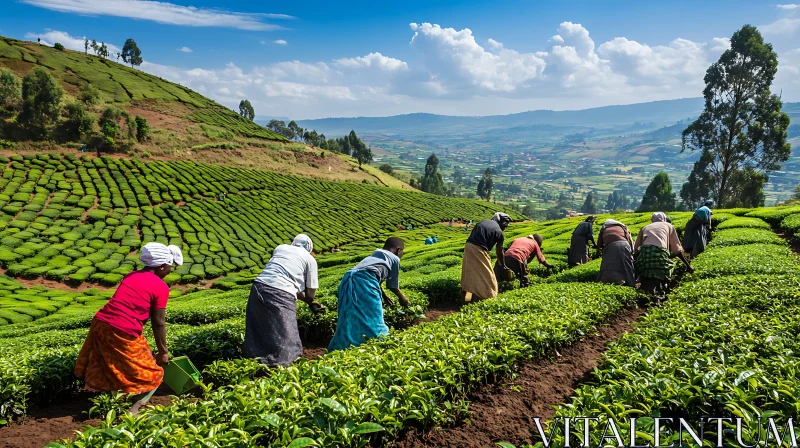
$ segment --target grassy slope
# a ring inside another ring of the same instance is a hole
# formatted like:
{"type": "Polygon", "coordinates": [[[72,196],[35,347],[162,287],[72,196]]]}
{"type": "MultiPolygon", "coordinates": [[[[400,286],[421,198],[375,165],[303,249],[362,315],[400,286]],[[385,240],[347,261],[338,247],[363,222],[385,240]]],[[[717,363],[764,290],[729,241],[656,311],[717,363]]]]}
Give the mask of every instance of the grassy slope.
{"type": "MultiPolygon", "coordinates": [[[[82,84],[90,83],[100,90],[103,101],[128,110],[132,114],[145,116],[152,129],[150,142],[134,145],[133,153],[163,160],[188,160],[250,168],[259,168],[292,173],[307,177],[319,177],[331,180],[349,180],[406,189],[410,187],[377,170],[357,170],[350,158],[343,158],[340,162],[323,164],[321,151],[312,149],[303,144],[289,142],[283,137],[253,122],[244,119],[236,113],[190,89],[108,59],[69,50],[61,51],[34,43],[0,37],[0,68],[7,68],[21,77],[37,66],[45,67],[61,82],[66,94],[65,102],[73,101],[82,84]],[[214,145],[233,144],[235,149],[215,149],[214,145]]],[[[48,143],[19,142],[14,149],[18,153],[34,150],[53,149],[63,150],[63,146],[55,147],[48,143]]],[[[94,113],[99,113],[105,105],[95,107],[94,113]]]]}

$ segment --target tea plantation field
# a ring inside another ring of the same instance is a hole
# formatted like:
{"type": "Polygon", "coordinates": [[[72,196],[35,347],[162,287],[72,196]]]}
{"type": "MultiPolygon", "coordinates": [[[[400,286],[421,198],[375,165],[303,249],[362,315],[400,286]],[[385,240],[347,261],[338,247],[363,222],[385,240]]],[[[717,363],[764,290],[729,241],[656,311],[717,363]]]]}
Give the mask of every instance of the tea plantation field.
{"type": "MultiPolygon", "coordinates": [[[[43,278],[71,284],[90,283],[112,286],[137,267],[139,247],[150,240],[182,247],[185,263],[166,279],[167,283],[191,283],[239,271],[263,268],[273,248],[304,231],[313,238],[316,250],[322,252],[344,244],[384,235],[402,226],[437,223],[455,216],[475,220],[482,219],[497,211],[493,204],[356,184],[309,180],[260,170],[245,170],[184,162],[142,162],[123,159],[80,157],[41,154],[0,158],[5,167],[0,178],[0,265],[10,277],[43,278]]],[[[104,299],[94,289],[80,294],[29,290],[10,280],[0,286],[0,325],[30,321],[66,307],[104,299]]]]}
{"type": "MultiPolygon", "coordinates": [[[[387,322],[393,329],[388,338],[267,372],[252,361],[240,359],[248,287],[260,267],[240,269],[216,281],[220,288],[174,296],[168,307],[168,336],[171,353],[189,355],[204,371],[203,399],[176,398],[170,406],[149,408],[137,417],[120,416],[78,434],[73,446],[135,445],[146,439],[150,445],[277,446],[358,446],[389,443],[404,427],[428,428],[450,422],[464,407],[467,394],[489,379],[511,373],[520,362],[548,357],[555,349],[574,343],[620,311],[644,300],[634,289],[594,283],[600,260],[566,270],[566,253],[571,233],[580,218],[513,225],[506,231],[507,245],[516,237],[538,232],[545,237],[544,254],[557,268],[552,276],[533,262],[534,280],[532,287],[502,293],[498,298],[469,305],[437,321],[408,327],[414,318],[436,303],[456,300],[460,290],[460,264],[466,232],[445,227],[399,232],[409,243],[402,263],[401,288],[409,292],[412,309],[387,309],[387,322]],[[423,238],[436,233],[442,242],[424,247],[423,238]]],[[[800,396],[796,342],[800,263],[770,226],[796,233],[800,207],[716,211],[714,241],[694,263],[697,273],[686,276],[662,307],[653,307],[633,332],[611,347],[593,379],[578,391],[574,400],[559,407],[557,415],[603,415],[623,421],[631,410],[644,417],[679,412],[691,415],[730,413],[789,415],[800,396]],[[742,396],[762,397],[747,405],[742,396]]],[[[0,402],[4,403],[2,420],[19,418],[30,405],[43,404],[80,386],[70,372],[101,295],[85,291],[81,296],[93,297],[69,314],[54,314],[31,322],[0,327],[0,337],[7,349],[0,359],[0,402]]],[[[332,310],[317,316],[300,303],[298,318],[304,340],[326,340],[336,323],[335,289],[344,272],[379,244],[379,239],[366,236],[337,254],[320,255],[320,300],[332,310]]],[[[650,220],[648,213],[614,216],[629,226],[634,235],[650,220]]],[[[691,214],[675,213],[670,215],[681,229],[691,214]]]]}

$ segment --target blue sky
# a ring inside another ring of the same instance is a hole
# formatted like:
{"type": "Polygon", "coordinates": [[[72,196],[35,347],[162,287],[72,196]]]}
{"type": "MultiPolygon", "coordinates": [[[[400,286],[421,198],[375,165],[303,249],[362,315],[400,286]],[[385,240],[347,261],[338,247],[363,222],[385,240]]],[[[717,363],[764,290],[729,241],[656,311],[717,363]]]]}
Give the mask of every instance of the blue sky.
{"type": "Polygon", "coordinates": [[[199,0],[163,2],[136,0],[3,0],[0,34],[22,39],[60,41],[68,47],[80,47],[83,36],[120,47],[126,38],[133,37],[143,51],[145,70],[195,89],[233,108],[245,96],[253,103],[258,115],[306,118],[426,112],[475,115],[510,113],[533,109],[572,109],[701,95],[703,71],[723,52],[731,34],[744,23],[756,24],[779,53],[781,64],[774,88],[788,100],[800,101],[800,6],[752,1],[655,2],[421,1],[387,2],[349,1],[260,2],[199,0]]]}

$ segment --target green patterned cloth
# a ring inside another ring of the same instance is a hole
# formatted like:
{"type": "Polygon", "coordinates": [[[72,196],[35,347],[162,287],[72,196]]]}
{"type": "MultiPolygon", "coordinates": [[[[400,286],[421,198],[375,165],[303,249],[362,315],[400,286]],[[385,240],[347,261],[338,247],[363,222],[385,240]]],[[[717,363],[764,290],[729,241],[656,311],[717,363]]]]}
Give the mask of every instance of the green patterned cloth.
{"type": "Polygon", "coordinates": [[[660,247],[648,245],[649,246],[643,246],[635,256],[635,270],[637,275],[641,278],[650,278],[662,280],[667,280],[671,278],[674,267],[674,263],[669,257],[668,252],[660,247]]]}

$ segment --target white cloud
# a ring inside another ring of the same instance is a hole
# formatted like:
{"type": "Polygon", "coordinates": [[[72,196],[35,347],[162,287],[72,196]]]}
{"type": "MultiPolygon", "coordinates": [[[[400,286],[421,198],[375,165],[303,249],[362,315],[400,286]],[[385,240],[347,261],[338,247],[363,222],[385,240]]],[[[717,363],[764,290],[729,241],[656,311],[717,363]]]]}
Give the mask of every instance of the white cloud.
{"type": "Polygon", "coordinates": [[[470,29],[456,30],[452,28],[443,28],[437,24],[425,23],[421,24],[411,23],[410,27],[415,32],[410,44],[421,56],[421,68],[426,74],[428,79],[422,81],[449,95],[458,95],[468,92],[482,91],[486,93],[499,92],[511,93],[526,85],[529,81],[540,77],[546,64],[542,58],[532,53],[523,54],[494,45],[495,53],[488,51],[477,43],[470,29]]]}
{"type": "MultiPolygon", "coordinates": [[[[84,51],[84,37],[74,37],[63,31],[60,31],[47,29],[42,33],[36,33],[30,32],[26,33],[25,38],[33,40],[39,38],[41,38],[43,44],[51,46],[56,43],[60,43],[65,46],[65,48],[77,51],[84,51]]],[[[106,45],[112,55],[121,52],[121,48],[106,41],[106,45]]],[[[91,46],[88,51],[92,51],[91,46]]],[[[98,45],[102,43],[99,40],[98,45]]]]}
{"type": "Polygon", "coordinates": [[[273,43],[278,45],[282,45],[284,46],[288,44],[287,40],[279,39],[278,40],[274,40],[273,43]]]}
{"type": "Polygon", "coordinates": [[[352,58],[343,58],[335,61],[336,65],[343,68],[365,68],[372,67],[380,70],[389,72],[399,70],[408,70],[408,64],[398,59],[387,57],[379,53],[371,53],[365,56],[352,58]]]}
{"type": "Polygon", "coordinates": [[[178,51],[186,53],[191,53],[193,50],[191,48],[184,46],[182,47],[177,49],[178,51]]]}
{"type": "Polygon", "coordinates": [[[781,5],[777,5],[781,16],[776,20],[766,25],[762,25],[757,28],[766,36],[774,39],[777,38],[779,44],[783,43],[783,39],[790,39],[796,44],[793,40],[794,35],[800,31],[800,5],[794,4],[785,4],[781,5]]]}
{"type": "Polygon", "coordinates": [[[224,27],[255,31],[284,29],[281,26],[265,23],[263,19],[292,19],[292,16],[281,14],[261,14],[232,12],[219,9],[200,8],[150,0],[20,0],[24,3],[56,11],[89,15],[125,17],[135,19],[154,21],[158,23],[175,25],[199,27],[224,27]]]}

